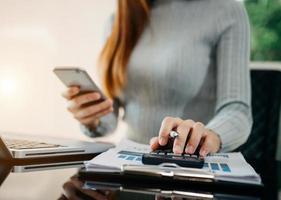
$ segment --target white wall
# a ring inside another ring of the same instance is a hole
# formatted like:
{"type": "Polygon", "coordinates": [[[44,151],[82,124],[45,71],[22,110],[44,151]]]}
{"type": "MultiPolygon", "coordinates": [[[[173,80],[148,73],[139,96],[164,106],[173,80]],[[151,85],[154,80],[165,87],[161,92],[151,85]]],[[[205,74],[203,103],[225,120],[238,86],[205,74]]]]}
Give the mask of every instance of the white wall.
{"type": "Polygon", "coordinates": [[[66,137],[81,138],[85,138],[80,132],[78,124],[66,110],[66,104],[64,100],[60,95],[64,88],[52,73],[52,69],[56,66],[62,65],[79,66],[86,68],[93,76],[97,56],[102,46],[102,37],[104,29],[104,24],[114,9],[115,0],[0,0],[0,116],[0,130],[66,137]]]}

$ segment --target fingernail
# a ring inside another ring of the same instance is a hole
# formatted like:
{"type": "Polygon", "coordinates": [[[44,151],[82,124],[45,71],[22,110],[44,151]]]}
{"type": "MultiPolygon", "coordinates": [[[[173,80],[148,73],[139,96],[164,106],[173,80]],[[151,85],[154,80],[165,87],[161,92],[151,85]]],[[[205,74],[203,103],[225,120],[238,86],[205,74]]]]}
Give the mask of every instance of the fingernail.
{"type": "Polygon", "coordinates": [[[73,94],[79,92],[79,88],[75,87],[71,90],[72,95],[73,94]]]}
{"type": "Polygon", "coordinates": [[[200,151],[200,155],[204,157],[206,156],[207,152],[207,151],[203,149],[203,150],[200,151]]]}
{"type": "Polygon", "coordinates": [[[194,151],[194,147],[191,145],[189,145],[186,150],[187,153],[192,154],[194,151]]]}
{"type": "Polygon", "coordinates": [[[182,148],[179,146],[175,146],[174,149],[174,153],[177,154],[181,154],[182,152],[182,148]]]}
{"type": "Polygon", "coordinates": [[[160,137],[159,142],[160,145],[165,145],[165,139],[162,137],[160,137]]]}

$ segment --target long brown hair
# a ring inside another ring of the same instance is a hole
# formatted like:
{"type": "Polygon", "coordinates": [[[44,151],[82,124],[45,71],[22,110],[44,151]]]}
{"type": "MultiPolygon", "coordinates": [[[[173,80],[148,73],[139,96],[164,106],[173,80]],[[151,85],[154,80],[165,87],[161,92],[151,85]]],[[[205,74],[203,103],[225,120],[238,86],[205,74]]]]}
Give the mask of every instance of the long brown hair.
{"type": "Polygon", "coordinates": [[[151,4],[151,0],[118,0],[117,11],[114,20],[112,31],[105,44],[101,53],[99,61],[100,69],[102,80],[102,84],[106,94],[108,96],[111,98],[115,98],[119,95],[126,84],[127,78],[127,66],[131,53],[144,29],[149,19],[149,16],[151,4]]]}

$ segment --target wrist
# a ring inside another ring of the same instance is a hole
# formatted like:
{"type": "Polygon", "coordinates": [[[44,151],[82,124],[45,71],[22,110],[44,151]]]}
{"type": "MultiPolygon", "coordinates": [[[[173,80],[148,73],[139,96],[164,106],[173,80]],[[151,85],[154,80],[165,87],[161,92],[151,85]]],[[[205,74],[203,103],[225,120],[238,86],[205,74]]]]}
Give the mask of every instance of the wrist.
{"type": "Polygon", "coordinates": [[[95,119],[91,124],[85,124],[85,125],[89,130],[94,131],[95,131],[100,124],[100,120],[99,119],[95,119]]]}

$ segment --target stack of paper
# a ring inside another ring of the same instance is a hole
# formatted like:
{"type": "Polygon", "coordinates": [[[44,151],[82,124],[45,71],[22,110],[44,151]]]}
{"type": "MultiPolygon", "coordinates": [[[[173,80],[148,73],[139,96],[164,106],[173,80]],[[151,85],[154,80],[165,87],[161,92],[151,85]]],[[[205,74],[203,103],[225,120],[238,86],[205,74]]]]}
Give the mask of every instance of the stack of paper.
{"type": "MultiPolygon", "coordinates": [[[[239,182],[255,184],[260,184],[261,182],[260,176],[256,173],[254,169],[248,164],[241,153],[218,153],[206,157],[204,166],[201,170],[207,171],[213,173],[216,179],[219,180],[235,182],[239,182]]],[[[141,159],[143,153],[147,153],[151,151],[150,146],[141,144],[128,140],[123,140],[118,146],[107,151],[99,155],[90,161],[84,162],[87,170],[95,169],[110,170],[114,170],[121,171],[122,165],[143,165],[141,159]]]]}

